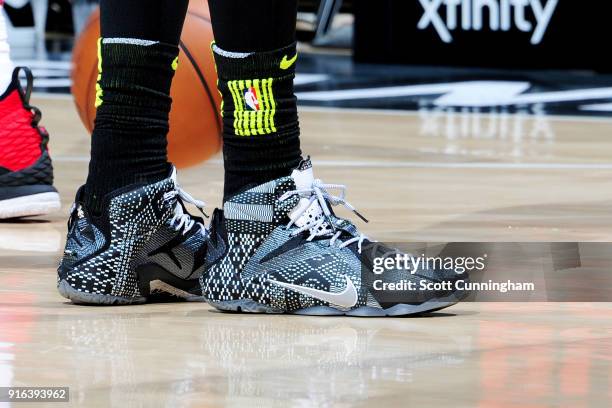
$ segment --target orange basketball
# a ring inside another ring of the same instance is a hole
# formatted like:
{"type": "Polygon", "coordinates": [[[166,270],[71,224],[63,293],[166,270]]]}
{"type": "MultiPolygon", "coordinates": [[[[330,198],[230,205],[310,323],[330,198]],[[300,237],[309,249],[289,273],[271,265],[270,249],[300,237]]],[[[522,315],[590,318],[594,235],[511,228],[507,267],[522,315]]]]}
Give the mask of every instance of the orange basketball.
{"type": "MultiPolygon", "coordinates": [[[[210,47],[213,37],[207,1],[191,0],[180,40],[179,64],[171,87],[172,106],[170,114],[170,129],[168,137],[168,150],[169,160],[179,167],[191,166],[206,160],[221,149],[221,121],[218,114],[221,99],[216,87],[217,78],[212,54],[210,47]]],[[[98,74],[97,59],[97,40],[100,36],[99,13],[97,10],[90,18],[73,50],[72,92],[79,115],[87,129],[92,132],[95,116],[95,86],[98,74]]]]}

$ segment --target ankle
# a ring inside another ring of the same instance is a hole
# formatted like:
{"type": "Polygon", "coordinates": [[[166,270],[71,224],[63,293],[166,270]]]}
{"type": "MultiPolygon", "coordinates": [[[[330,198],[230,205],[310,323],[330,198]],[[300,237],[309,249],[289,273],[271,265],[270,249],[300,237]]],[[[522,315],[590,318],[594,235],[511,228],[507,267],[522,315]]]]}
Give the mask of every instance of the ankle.
{"type": "Polygon", "coordinates": [[[226,172],[225,183],[225,199],[251,185],[255,185],[288,175],[299,164],[301,157],[296,99],[293,90],[293,82],[295,75],[296,47],[295,43],[286,47],[265,52],[239,53],[223,50],[213,45],[219,80],[219,89],[222,95],[224,124],[223,139],[224,145],[223,149],[226,172]]]}

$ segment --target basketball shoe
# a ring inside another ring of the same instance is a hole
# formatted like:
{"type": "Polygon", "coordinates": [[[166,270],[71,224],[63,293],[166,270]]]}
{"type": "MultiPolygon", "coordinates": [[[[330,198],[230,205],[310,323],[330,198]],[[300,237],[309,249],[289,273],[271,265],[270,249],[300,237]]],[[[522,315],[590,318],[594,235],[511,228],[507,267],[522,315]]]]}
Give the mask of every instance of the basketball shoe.
{"type": "MultiPolygon", "coordinates": [[[[215,210],[210,228],[212,239],[210,244],[217,247],[216,252],[226,253],[218,261],[211,263],[201,278],[203,295],[210,304],[221,310],[253,312],[324,315],[391,316],[416,314],[445,308],[459,301],[464,294],[452,289],[445,290],[417,291],[406,293],[400,299],[373,291],[372,283],[373,259],[395,251],[369,239],[359,232],[353,223],[336,216],[331,209],[332,205],[343,204],[363,218],[344,198],[344,193],[340,196],[332,196],[328,190],[335,188],[345,189],[340,185],[327,185],[314,178],[310,159],[305,159],[289,177],[280,178],[252,188],[231,198],[224,203],[223,210],[215,210]]],[[[394,270],[379,276],[386,283],[415,282],[448,282],[451,288],[454,282],[467,277],[450,270],[439,270],[421,267],[414,271],[394,270]]]]}
{"type": "Polygon", "coordinates": [[[36,108],[29,105],[30,96],[33,84],[33,77],[31,72],[28,68],[18,67],[13,72],[12,81],[7,90],[0,97],[0,219],[12,218],[47,214],[60,208],[60,199],[56,190],[53,186],[53,169],[47,146],[49,137],[47,131],[38,125],[41,118],[41,112],[36,108]],[[18,76],[21,69],[26,73],[27,85],[25,90],[21,87],[18,76]]]}
{"type": "Polygon", "coordinates": [[[101,215],[92,214],[83,203],[83,187],[78,191],[69,219],[67,240],[63,258],[58,269],[58,288],[61,295],[76,303],[103,304],[132,304],[161,300],[197,300],[201,294],[198,280],[208,256],[207,247],[208,233],[201,218],[192,216],[185,210],[185,203],[195,204],[201,211],[205,203],[194,199],[179,187],[176,180],[176,172],[173,168],[169,177],[159,182],[146,185],[129,186],[110,193],[104,198],[105,209],[101,215]]]}

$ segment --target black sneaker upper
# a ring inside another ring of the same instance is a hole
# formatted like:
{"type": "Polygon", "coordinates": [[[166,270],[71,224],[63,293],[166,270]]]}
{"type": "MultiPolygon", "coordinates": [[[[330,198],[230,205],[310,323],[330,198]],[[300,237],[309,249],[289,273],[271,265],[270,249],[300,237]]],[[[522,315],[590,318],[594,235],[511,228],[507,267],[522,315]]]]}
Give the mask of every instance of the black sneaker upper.
{"type": "Polygon", "coordinates": [[[83,203],[83,188],[78,192],[68,223],[68,233],[64,255],[58,270],[59,281],[65,280],[75,289],[89,293],[128,297],[147,296],[156,290],[177,289],[172,294],[183,297],[199,293],[198,279],[205,266],[207,233],[200,218],[193,217],[186,213],[173,176],[160,182],[142,186],[130,186],[111,193],[105,197],[104,211],[98,215],[92,214],[83,203]]]}
{"type": "Polygon", "coordinates": [[[396,305],[452,302],[457,300],[451,283],[463,277],[453,271],[421,265],[416,270],[392,269],[379,276],[374,273],[374,258],[395,253],[392,249],[369,240],[349,221],[338,217],[328,208],[335,204],[344,204],[356,212],[341,196],[332,196],[327,189],[344,187],[337,185],[327,185],[313,178],[311,163],[302,163],[291,175],[248,189],[224,202],[224,210],[216,213],[210,230],[219,250],[226,245],[225,254],[218,262],[212,263],[201,279],[204,297],[215,306],[227,307],[234,302],[250,301],[266,306],[268,311],[297,311],[319,306],[331,306],[345,310],[361,308],[386,309],[396,305]],[[379,292],[374,285],[374,279],[395,285],[412,284],[415,290],[397,292],[393,294],[379,292]],[[419,290],[421,280],[427,283],[448,282],[450,289],[419,290]]]}

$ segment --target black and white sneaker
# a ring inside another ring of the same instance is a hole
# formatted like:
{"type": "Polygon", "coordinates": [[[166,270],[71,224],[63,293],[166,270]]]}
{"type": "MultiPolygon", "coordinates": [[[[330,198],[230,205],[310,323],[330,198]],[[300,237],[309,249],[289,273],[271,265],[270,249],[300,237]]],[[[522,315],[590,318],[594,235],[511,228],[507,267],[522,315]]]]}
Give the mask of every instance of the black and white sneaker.
{"type": "Polygon", "coordinates": [[[170,177],[160,182],[147,185],[131,186],[116,191],[105,197],[105,211],[98,216],[91,214],[82,202],[82,187],[78,193],[70,215],[67,240],[63,258],[58,269],[58,289],[61,295],[76,303],[99,304],[134,304],[162,300],[201,300],[201,292],[198,280],[206,265],[208,233],[201,218],[188,215],[184,205],[189,202],[202,210],[204,203],[194,199],[179,187],[176,180],[176,170],[172,169],[170,177]]]}
{"type": "Polygon", "coordinates": [[[453,271],[435,269],[423,265],[414,271],[392,270],[379,278],[386,283],[417,282],[449,282],[449,290],[423,291],[417,290],[393,301],[375,292],[370,280],[373,275],[373,258],[397,252],[378,243],[374,243],[358,231],[354,224],[335,215],[331,207],[342,203],[363,218],[344,198],[344,193],[337,197],[328,192],[332,189],[345,189],[342,185],[325,184],[314,178],[310,160],[304,160],[290,176],[268,182],[236,195],[224,203],[223,211],[216,209],[210,226],[211,238],[208,245],[215,248],[214,252],[226,254],[217,261],[213,260],[201,278],[203,295],[210,304],[221,310],[266,313],[286,313],[318,315],[383,316],[413,315],[441,309],[457,303],[465,294],[452,289],[456,281],[468,278],[453,271]]]}

